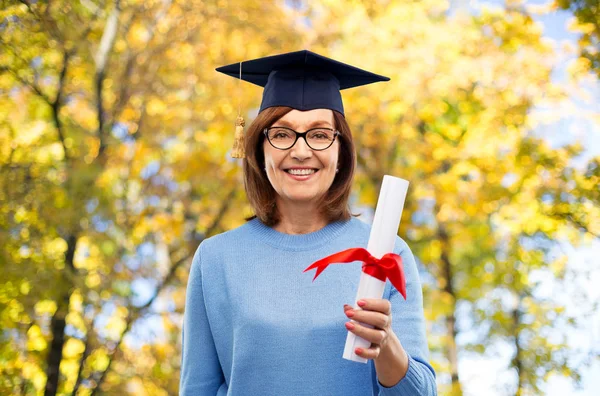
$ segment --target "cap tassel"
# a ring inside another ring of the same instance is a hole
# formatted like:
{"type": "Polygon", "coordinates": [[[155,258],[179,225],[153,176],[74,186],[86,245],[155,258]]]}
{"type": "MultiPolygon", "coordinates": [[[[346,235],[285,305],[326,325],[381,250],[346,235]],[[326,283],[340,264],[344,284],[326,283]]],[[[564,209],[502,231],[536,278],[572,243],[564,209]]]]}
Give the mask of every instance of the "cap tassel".
{"type": "MultiPolygon", "coordinates": [[[[232,158],[245,158],[244,137],[244,129],[245,123],[244,119],[241,114],[241,106],[239,102],[238,103],[238,114],[235,125],[235,134],[233,147],[231,155],[232,158]]],[[[242,78],[242,61],[239,64],[239,75],[238,88],[242,78]]],[[[240,100],[240,95],[238,95],[238,101],[240,100]]]]}
{"type": "Polygon", "coordinates": [[[239,115],[236,120],[235,134],[233,147],[231,155],[232,158],[245,158],[244,139],[244,131],[245,121],[243,117],[239,115]]]}

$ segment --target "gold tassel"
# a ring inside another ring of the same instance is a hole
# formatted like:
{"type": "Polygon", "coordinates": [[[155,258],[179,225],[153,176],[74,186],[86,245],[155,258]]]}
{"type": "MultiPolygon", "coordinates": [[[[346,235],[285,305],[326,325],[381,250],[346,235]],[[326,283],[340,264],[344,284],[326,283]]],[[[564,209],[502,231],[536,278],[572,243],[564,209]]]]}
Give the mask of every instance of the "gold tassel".
{"type": "Polygon", "coordinates": [[[236,125],[235,131],[235,135],[233,147],[231,155],[232,158],[245,158],[244,139],[244,129],[245,123],[244,118],[240,115],[238,115],[235,125],[236,125]]]}
{"type": "MultiPolygon", "coordinates": [[[[235,125],[235,134],[233,148],[231,154],[231,158],[245,158],[244,137],[244,129],[245,123],[244,119],[241,115],[240,95],[238,95],[238,114],[235,125]]],[[[239,73],[238,90],[241,84],[242,76],[242,62],[240,62],[239,67],[239,73]]]]}

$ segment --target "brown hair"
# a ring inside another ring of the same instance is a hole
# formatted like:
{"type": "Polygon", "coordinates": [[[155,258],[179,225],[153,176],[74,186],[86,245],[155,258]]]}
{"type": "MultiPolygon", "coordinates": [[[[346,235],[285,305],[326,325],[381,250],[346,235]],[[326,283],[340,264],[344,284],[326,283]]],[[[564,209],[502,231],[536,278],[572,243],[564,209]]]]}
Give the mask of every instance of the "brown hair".
{"type": "MultiPolygon", "coordinates": [[[[257,217],[265,224],[270,227],[275,225],[281,220],[276,205],[276,193],[267,177],[264,167],[264,160],[263,143],[265,138],[263,133],[263,129],[270,126],[293,109],[289,107],[271,107],[262,111],[248,128],[245,140],[245,146],[246,156],[243,162],[245,190],[249,201],[256,214],[245,220],[250,220],[257,217]]],[[[343,115],[333,110],[335,127],[340,133],[338,137],[340,142],[339,147],[338,167],[339,171],[336,175],[331,186],[318,204],[328,223],[339,220],[348,220],[351,216],[348,203],[355,169],[356,155],[351,131],[343,115]]]]}

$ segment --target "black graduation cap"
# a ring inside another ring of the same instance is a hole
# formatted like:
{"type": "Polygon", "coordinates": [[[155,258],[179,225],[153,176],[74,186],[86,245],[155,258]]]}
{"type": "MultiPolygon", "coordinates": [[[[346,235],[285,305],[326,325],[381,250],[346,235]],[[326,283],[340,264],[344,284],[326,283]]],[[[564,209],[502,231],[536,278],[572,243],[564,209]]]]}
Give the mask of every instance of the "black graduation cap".
{"type": "Polygon", "coordinates": [[[275,106],[286,106],[303,111],[321,108],[332,109],[344,115],[343,105],[340,90],[359,86],[381,81],[389,81],[388,77],[375,74],[320,55],[307,50],[298,51],[251,60],[220,67],[215,70],[228,75],[264,87],[263,96],[259,112],[267,108],[275,106]]]}

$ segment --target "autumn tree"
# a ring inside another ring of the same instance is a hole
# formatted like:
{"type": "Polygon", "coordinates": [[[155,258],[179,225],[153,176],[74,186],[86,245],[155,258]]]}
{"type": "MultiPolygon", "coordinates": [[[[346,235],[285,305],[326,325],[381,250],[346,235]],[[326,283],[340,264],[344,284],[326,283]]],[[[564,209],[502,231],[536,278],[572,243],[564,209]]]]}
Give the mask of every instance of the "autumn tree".
{"type": "Polygon", "coordinates": [[[577,20],[577,24],[576,28],[581,34],[578,40],[581,58],[586,60],[590,69],[594,70],[598,77],[600,77],[600,4],[597,0],[554,0],[555,7],[564,10],[568,10],[572,12],[577,20]]]}
{"type": "Polygon", "coordinates": [[[163,0],[79,1],[4,1],[0,13],[0,313],[0,393],[41,394],[176,394],[178,385],[180,328],[188,266],[194,250],[203,238],[239,225],[251,213],[243,194],[239,165],[228,156],[233,137],[233,122],[239,107],[250,122],[260,99],[260,89],[217,74],[215,66],[305,48],[390,76],[393,81],[343,92],[347,117],[357,143],[359,171],[355,187],[358,203],[374,206],[383,174],[394,174],[412,182],[400,230],[433,281],[425,284],[430,343],[442,393],[460,394],[466,385],[459,376],[459,361],[469,353],[489,355],[497,343],[509,345],[514,354],[507,366],[515,372],[515,384],[506,384],[514,394],[538,393],[545,379],[556,373],[577,379],[579,369],[568,358],[572,353],[560,337],[555,341],[557,321],[576,328],[578,319],[566,316],[564,304],[540,294],[539,273],[558,283],[569,281],[570,260],[555,247],[561,240],[576,246],[599,238],[598,158],[577,169],[570,161],[583,151],[578,143],[552,149],[538,132],[544,127],[534,115],[536,104],[565,99],[563,89],[549,82],[555,55],[538,26],[517,0],[504,9],[486,9],[476,15],[450,14],[446,1],[390,2],[331,0],[320,2],[244,2],[163,0]],[[475,331],[477,338],[461,344],[459,335],[475,331]],[[472,327],[461,327],[459,311],[466,312],[472,327]]]}
{"type": "Polygon", "coordinates": [[[216,81],[215,66],[233,61],[296,48],[293,14],[277,4],[247,1],[242,5],[213,1],[127,1],[81,2],[2,1],[0,70],[1,210],[0,302],[2,374],[1,393],[39,394],[70,394],[125,393],[125,386],[142,386],[153,394],[175,394],[178,386],[179,324],[188,262],[201,239],[241,221],[239,208],[245,209],[237,165],[226,157],[231,145],[236,106],[251,110],[258,98],[259,90],[236,96],[234,82],[216,81]],[[151,320],[160,322],[164,334],[141,348],[134,340],[142,339],[151,320]],[[247,19],[283,21],[283,25],[246,23],[247,19]]]}
{"type": "MultiPolygon", "coordinates": [[[[515,357],[506,365],[515,371],[517,382],[507,385],[516,395],[529,390],[535,392],[551,373],[577,378],[577,368],[561,357],[570,353],[566,343],[550,344],[545,330],[554,324],[546,319],[538,324],[542,330],[532,338],[524,335],[532,317],[543,318],[561,314],[563,306],[536,298],[536,285],[527,279],[538,269],[559,268],[567,257],[553,257],[548,251],[559,237],[567,233],[572,244],[589,240],[589,227],[598,222],[597,201],[573,200],[564,193],[572,191],[567,180],[586,178],[583,173],[567,164],[583,150],[577,145],[549,151],[542,137],[532,135],[538,121],[531,115],[537,103],[563,100],[563,89],[550,83],[554,53],[542,35],[541,28],[518,2],[504,9],[485,9],[473,16],[460,12],[449,17],[446,1],[431,0],[422,2],[332,2],[311,8],[315,30],[308,35],[308,45],[326,48],[332,56],[390,76],[392,82],[344,94],[348,121],[354,129],[358,147],[360,201],[373,206],[383,174],[396,174],[411,181],[411,191],[400,230],[435,281],[426,296],[432,351],[443,353],[444,360],[434,360],[443,393],[462,394],[458,367],[460,358],[468,353],[488,353],[498,341],[509,343],[515,357]],[[458,335],[486,327],[490,328],[460,350],[458,335]],[[461,329],[457,321],[458,305],[465,307],[473,326],[461,329]],[[513,306],[498,308],[498,293],[513,299],[513,306]],[[578,215],[558,215],[567,205],[578,215]],[[523,222],[509,222],[524,212],[529,214],[523,222]],[[548,199],[548,187],[553,185],[554,199],[548,199]],[[580,218],[586,229],[573,223],[580,218]],[[542,354],[541,360],[530,358],[542,354]]],[[[586,184],[584,195],[594,195],[592,184],[586,184]]]]}

